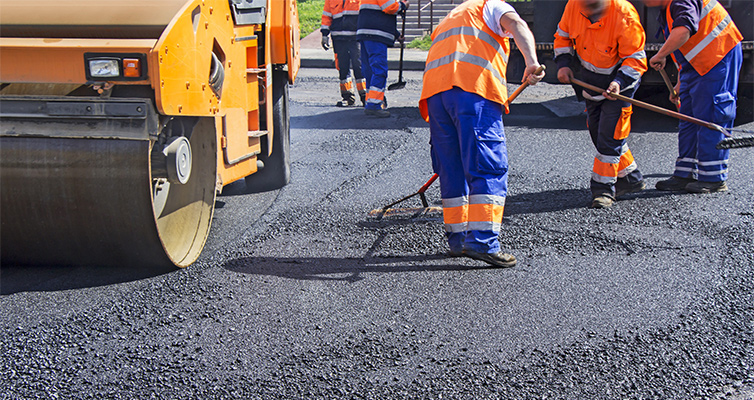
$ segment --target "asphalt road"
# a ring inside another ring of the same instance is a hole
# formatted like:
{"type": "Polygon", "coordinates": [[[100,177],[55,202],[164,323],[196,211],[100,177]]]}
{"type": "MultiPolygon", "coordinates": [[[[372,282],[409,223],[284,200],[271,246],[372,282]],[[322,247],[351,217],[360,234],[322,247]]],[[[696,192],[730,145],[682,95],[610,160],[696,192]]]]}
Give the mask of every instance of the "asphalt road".
{"type": "MultiPolygon", "coordinates": [[[[279,191],[250,193],[243,183],[232,184],[218,197],[211,236],[200,261],[185,269],[160,274],[87,268],[3,267],[0,271],[0,398],[160,398],[341,399],[453,398],[674,399],[754,399],[754,148],[731,150],[729,192],[709,195],[672,194],[653,190],[654,183],[671,174],[676,152],[675,121],[636,109],[629,145],[651,188],[604,210],[589,209],[589,178],[594,151],[586,133],[582,104],[576,103],[568,86],[538,85],[524,91],[505,118],[511,168],[510,187],[500,239],[504,249],[516,255],[520,263],[513,269],[489,269],[482,263],[464,258],[447,258],[440,214],[402,215],[376,220],[366,214],[417,190],[431,175],[427,126],[416,107],[421,87],[420,72],[406,72],[407,87],[387,94],[392,116],[387,119],[366,119],[361,108],[334,108],[338,97],[335,70],[304,70],[291,88],[292,183],[279,191]]],[[[426,191],[431,204],[439,205],[439,184],[426,191]]],[[[419,207],[414,198],[402,206],[419,207]]]]}

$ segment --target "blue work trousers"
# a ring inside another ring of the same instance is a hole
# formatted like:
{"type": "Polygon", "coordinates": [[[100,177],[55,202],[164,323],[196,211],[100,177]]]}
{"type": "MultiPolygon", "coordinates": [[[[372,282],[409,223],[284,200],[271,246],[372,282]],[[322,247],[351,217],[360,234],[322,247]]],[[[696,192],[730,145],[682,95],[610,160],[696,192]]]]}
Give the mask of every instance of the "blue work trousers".
{"type": "Polygon", "coordinates": [[[508,161],[502,117],[503,112],[500,104],[454,87],[450,90],[436,94],[427,100],[430,128],[430,141],[433,170],[439,175],[446,233],[451,252],[459,252],[466,249],[484,253],[495,253],[501,250],[498,239],[505,198],[507,193],[508,161]],[[466,221],[451,220],[450,212],[467,209],[466,221]],[[474,218],[475,208],[481,211],[482,218],[474,218]],[[494,216],[485,210],[497,210],[494,216]]]}
{"type": "Polygon", "coordinates": [[[367,100],[365,108],[370,109],[381,109],[384,98],[388,72],[387,51],[387,44],[376,41],[363,40],[361,43],[361,53],[362,71],[366,81],[367,91],[367,100]]]}
{"type": "MultiPolygon", "coordinates": [[[[742,50],[740,43],[706,74],[701,76],[687,63],[683,63],[680,75],[680,89],[681,113],[728,128],[732,128],[736,114],[736,100],[739,78],[742,62],[742,50]]],[[[718,182],[728,180],[728,171],[729,149],[719,150],[714,147],[725,136],[721,132],[682,120],[679,124],[678,158],[676,161],[674,175],[683,178],[692,178],[707,182],[718,182]]]]}

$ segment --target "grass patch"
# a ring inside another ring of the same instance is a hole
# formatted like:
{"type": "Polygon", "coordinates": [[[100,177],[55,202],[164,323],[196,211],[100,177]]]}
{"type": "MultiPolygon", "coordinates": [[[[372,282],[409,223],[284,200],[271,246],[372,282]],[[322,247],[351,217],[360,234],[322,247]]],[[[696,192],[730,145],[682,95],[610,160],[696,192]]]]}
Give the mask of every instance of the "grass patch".
{"type": "Polygon", "coordinates": [[[422,37],[414,39],[410,43],[406,44],[407,49],[408,48],[417,48],[421,50],[428,50],[430,47],[432,42],[431,41],[430,35],[426,35],[422,37]]]}
{"type": "Polygon", "coordinates": [[[298,3],[298,7],[300,27],[300,37],[303,38],[321,27],[321,20],[323,8],[324,8],[325,0],[300,0],[298,3]]]}

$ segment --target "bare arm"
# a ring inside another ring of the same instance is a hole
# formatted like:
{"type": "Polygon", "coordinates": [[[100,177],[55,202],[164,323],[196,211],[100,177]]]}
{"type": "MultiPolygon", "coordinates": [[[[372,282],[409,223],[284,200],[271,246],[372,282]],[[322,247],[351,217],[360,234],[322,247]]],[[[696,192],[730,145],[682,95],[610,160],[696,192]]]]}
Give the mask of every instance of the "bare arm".
{"type": "Polygon", "coordinates": [[[536,54],[535,43],[534,37],[525,21],[516,13],[512,12],[507,12],[500,19],[500,25],[505,31],[511,33],[517,46],[524,58],[526,66],[522,82],[528,80],[531,85],[535,84],[541,80],[544,76],[544,71],[539,75],[532,74],[539,66],[536,54]]]}
{"type": "Polygon", "coordinates": [[[651,67],[657,70],[663,69],[665,66],[667,56],[679,48],[689,40],[690,36],[690,32],[688,28],[681,26],[672,29],[666,41],[657,53],[651,58],[649,63],[651,67]]]}

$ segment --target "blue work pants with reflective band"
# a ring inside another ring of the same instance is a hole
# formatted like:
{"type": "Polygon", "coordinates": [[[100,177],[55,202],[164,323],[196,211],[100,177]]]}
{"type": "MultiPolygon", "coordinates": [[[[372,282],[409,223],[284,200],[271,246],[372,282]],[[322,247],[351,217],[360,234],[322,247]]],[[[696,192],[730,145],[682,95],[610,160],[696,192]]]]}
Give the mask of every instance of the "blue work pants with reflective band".
{"type": "Polygon", "coordinates": [[[446,234],[451,251],[457,252],[467,249],[484,253],[495,253],[501,250],[498,239],[507,189],[508,163],[501,104],[486,99],[478,95],[455,88],[436,94],[427,100],[431,136],[430,141],[433,170],[439,175],[446,234]]]}
{"type": "Polygon", "coordinates": [[[366,82],[367,90],[367,102],[364,108],[371,109],[381,109],[385,91],[388,72],[387,51],[387,45],[381,42],[365,40],[361,42],[361,53],[362,71],[366,82]]]}
{"type": "MultiPolygon", "coordinates": [[[[716,65],[702,77],[687,63],[682,64],[680,75],[680,89],[681,113],[728,128],[732,128],[736,114],[736,99],[740,69],[742,64],[742,50],[740,42],[716,65]]],[[[707,182],[718,182],[728,180],[729,149],[719,150],[715,148],[716,144],[724,138],[724,133],[688,122],[682,121],[679,124],[679,139],[678,146],[679,154],[675,167],[674,175],[683,178],[692,178],[707,182]]]]}
{"type": "MultiPolygon", "coordinates": [[[[597,152],[595,159],[590,186],[593,197],[605,194],[615,196],[616,186],[624,185],[629,186],[641,181],[643,177],[634,160],[627,143],[628,134],[630,129],[631,107],[630,103],[620,100],[611,100],[593,101],[586,98],[587,124],[591,139],[597,152]],[[619,125],[628,123],[626,128],[619,125]]],[[[620,94],[632,98],[639,84],[633,88],[624,91],[620,94]]]]}

